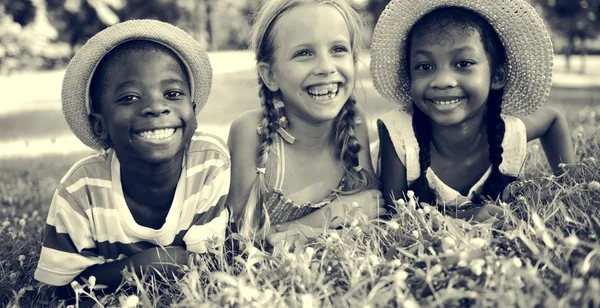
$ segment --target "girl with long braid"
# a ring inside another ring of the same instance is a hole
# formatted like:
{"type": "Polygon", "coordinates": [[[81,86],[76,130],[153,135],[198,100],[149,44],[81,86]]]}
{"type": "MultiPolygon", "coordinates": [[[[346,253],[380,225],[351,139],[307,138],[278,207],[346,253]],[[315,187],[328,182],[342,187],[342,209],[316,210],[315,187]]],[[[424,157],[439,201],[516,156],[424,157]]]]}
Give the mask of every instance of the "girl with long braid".
{"type": "Polygon", "coordinates": [[[360,17],[345,0],[266,0],[256,17],[252,32],[251,42],[256,54],[261,109],[247,112],[234,121],[230,129],[229,144],[232,160],[232,181],[227,203],[233,211],[233,219],[240,234],[247,237],[265,237],[271,245],[298,235],[308,238],[321,234],[324,225],[334,229],[348,220],[347,213],[360,213],[370,218],[378,218],[383,202],[370,159],[368,133],[364,118],[353,95],[360,39],[360,17]],[[358,205],[358,210],[353,210],[352,205],[358,205]]]}
{"type": "Polygon", "coordinates": [[[482,221],[501,215],[503,209],[485,201],[498,199],[505,187],[519,175],[525,161],[528,141],[539,137],[555,175],[566,170],[559,167],[560,163],[574,164],[573,147],[567,123],[563,115],[554,108],[540,107],[548,97],[551,85],[553,51],[550,39],[541,19],[525,0],[457,0],[452,2],[437,0],[422,1],[392,0],[377,23],[371,48],[371,68],[375,86],[383,96],[400,104],[402,108],[384,115],[379,121],[381,180],[384,197],[388,206],[411,190],[420,201],[436,205],[440,210],[457,217],[482,221]]]}

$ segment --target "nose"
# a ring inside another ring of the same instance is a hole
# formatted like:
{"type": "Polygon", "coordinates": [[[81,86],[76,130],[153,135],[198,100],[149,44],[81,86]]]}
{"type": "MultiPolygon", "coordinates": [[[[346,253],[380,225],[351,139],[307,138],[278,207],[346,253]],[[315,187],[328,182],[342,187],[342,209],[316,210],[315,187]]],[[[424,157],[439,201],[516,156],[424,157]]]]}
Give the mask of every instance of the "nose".
{"type": "Polygon", "coordinates": [[[144,106],[142,110],[142,115],[146,117],[156,117],[169,114],[171,112],[171,108],[169,104],[164,101],[166,100],[162,97],[151,97],[144,106]]]}
{"type": "Polygon", "coordinates": [[[336,67],[334,62],[330,54],[326,53],[327,54],[321,54],[321,55],[317,57],[317,61],[314,69],[314,73],[317,75],[327,75],[332,74],[336,72],[336,67]]]}
{"type": "Polygon", "coordinates": [[[430,83],[430,87],[433,88],[440,89],[453,88],[457,86],[457,81],[453,74],[443,69],[441,69],[436,72],[435,73],[430,83]]]}

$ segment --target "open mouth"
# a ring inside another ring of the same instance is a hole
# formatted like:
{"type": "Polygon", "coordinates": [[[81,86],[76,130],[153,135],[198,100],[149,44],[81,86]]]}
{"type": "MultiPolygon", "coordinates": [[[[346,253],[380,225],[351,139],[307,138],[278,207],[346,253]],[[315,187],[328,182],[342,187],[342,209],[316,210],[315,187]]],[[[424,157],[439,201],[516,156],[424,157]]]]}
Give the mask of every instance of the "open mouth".
{"type": "Polygon", "coordinates": [[[163,128],[161,129],[149,130],[138,132],[135,134],[145,139],[152,140],[157,140],[166,139],[174,135],[175,133],[179,128],[163,128]]]}
{"type": "Polygon", "coordinates": [[[449,105],[456,104],[460,102],[466,98],[464,97],[460,97],[458,98],[446,100],[428,100],[434,104],[439,105],[449,105]]]}
{"type": "Polygon", "coordinates": [[[308,94],[315,100],[327,100],[335,98],[337,96],[339,88],[339,83],[332,83],[330,84],[326,84],[313,86],[309,86],[307,89],[308,94]]]}

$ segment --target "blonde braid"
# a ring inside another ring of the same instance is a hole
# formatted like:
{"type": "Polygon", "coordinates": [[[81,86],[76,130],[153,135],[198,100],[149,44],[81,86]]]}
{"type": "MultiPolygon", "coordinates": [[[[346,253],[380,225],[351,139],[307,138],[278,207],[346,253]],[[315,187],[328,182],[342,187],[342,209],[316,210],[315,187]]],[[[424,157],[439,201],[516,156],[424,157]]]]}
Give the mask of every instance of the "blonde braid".
{"type": "Polygon", "coordinates": [[[259,122],[257,130],[259,135],[260,143],[257,152],[257,158],[256,162],[257,168],[257,175],[246,202],[246,205],[240,214],[241,222],[240,234],[244,236],[250,237],[257,229],[262,227],[265,231],[269,229],[270,225],[269,216],[265,204],[264,196],[268,190],[265,177],[265,172],[269,154],[276,137],[277,131],[281,126],[284,115],[283,104],[278,104],[274,97],[274,93],[269,90],[259,77],[258,82],[260,87],[259,94],[263,111],[261,120],[259,122]],[[264,217],[264,222],[262,226],[259,224],[264,217]]]}
{"type": "MultiPolygon", "coordinates": [[[[342,109],[334,120],[333,139],[337,147],[338,151],[337,155],[342,162],[344,167],[344,194],[352,194],[363,190],[377,187],[375,176],[372,172],[369,172],[363,168],[359,160],[359,153],[363,148],[356,137],[355,132],[355,127],[357,124],[357,119],[356,100],[353,94],[351,95],[342,109]]],[[[366,145],[367,151],[370,145],[366,145]]]]}

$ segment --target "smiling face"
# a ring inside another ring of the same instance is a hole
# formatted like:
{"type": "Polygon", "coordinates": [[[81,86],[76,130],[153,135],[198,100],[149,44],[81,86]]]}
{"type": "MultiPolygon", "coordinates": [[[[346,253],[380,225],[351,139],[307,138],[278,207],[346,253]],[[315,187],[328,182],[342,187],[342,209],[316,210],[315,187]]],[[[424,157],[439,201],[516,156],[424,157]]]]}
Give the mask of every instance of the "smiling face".
{"type": "Polygon", "coordinates": [[[91,117],[95,119],[94,129],[100,138],[109,138],[121,163],[142,162],[153,164],[160,164],[181,155],[192,136],[196,127],[196,119],[188,79],[181,64],[174,55],[160,50],[145,49],[126,52],[117,57],[112,57],[101,81],[103,89],[99,95],[92,95],[92,99],[101,100],[95,104],[100,110],[91,117]]]}
{"type": "Polygon", "coordinates": [[[444,126],[450,126],[459,124],[476,116],[483,116],[490,89],[500,89],[504,84],[492,83],[491,61],[484,48],[480,32],[472,26],[460,26],[451,22],[444,24],[428,25],[414,29],[410,41],[409,55],[411,94],[414,104],[430,118],[434,123],[444,126]]]}
{"type": "Polygon", "coordinates": [[[311,123],[319,123],[331,120],[339,113],[354,89],[355,77],[355,67],[349,30],[343,16],[337,9],[330,5],[304,5],[293,8],[280,17],[273,26],[274,44],[275,49],[273,63],[259,63],[259,73],[271,91],[275,92],[279,90],[288,116],[296,117],[311,123]]]}

